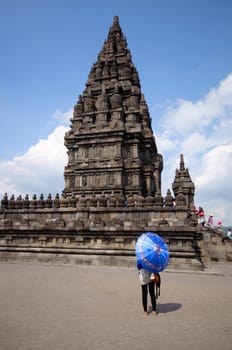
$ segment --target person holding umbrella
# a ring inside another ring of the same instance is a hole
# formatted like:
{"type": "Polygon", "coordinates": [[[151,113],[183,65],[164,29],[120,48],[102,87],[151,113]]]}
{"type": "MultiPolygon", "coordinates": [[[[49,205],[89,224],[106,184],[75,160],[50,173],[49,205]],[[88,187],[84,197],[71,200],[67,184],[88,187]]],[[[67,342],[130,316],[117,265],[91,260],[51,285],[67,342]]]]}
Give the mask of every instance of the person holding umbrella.
{"type": "Polygon", "coordinates": [[[137,260],[137,267],[139,271],[139,277],[141,285],[142,293],[142,302],[145,315],[147,315],[148,314],[147,309],[147,301],[148,291],[149,289],[149,293],[151,301],[152,307],[152,311],[154,315],[157,315],[156,306],[155,284],[151,277],[152,273],[149,271],[143,268],[143,267],[137,260]]]}
{"type": "Polygon", "coordinates": [[[163,271],[167,267],[169,260],[169,252],[166,244],[162,238],[156,234],[151,232],[146,232],[138,237],[135,248],[135,251],[137,259],[137,267],[139,270],[139,274],[142,291],[142,301],[145,315],[147,312],[147,301],[148,289],[151,299],[153,314],[155,315],[157,314],[156,309],[156,305],[155,284],[157,281],[154,282],[154,277],[158,277],[158,282],[160,286],[160,279],[159,272],[163,271]],[[151,276],[153,273],[153,280],[151,280],[151,276]]]}

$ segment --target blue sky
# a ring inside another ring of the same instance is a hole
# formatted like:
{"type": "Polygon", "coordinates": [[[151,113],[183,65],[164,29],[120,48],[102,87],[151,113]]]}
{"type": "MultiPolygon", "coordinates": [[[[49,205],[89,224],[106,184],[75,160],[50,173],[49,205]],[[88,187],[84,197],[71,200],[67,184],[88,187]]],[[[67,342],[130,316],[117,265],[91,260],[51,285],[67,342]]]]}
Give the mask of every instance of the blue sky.
{"type": "Polygon", "coordinates": [[[20,194],[61,193],[64,187],[63,171],[67,161],[65,149],[63,145],[63,135],[68,126],[73,107],[78,97],[83,91],[92,65],[96,60],[115,15],[119,16],[119,21],[131,51],[133,61],[138,71],[143,93],[148,104],[159,152],[164,156],[163,187],[163,196],[171,185],[179,159],[179,154],[184,152],[185,162],[196,185],[196,205],[204,207],[207,215],[212,212],[215,216],[215,220],[222,219],[225,225],[230,223],[232,189],[230,175],[232,168],[232,32],[232,1],[222,0],[139,0],[110,1],[102,0],[85,2],[77,0],[0,0],[0,124],[1,128],[0,149],[0,194],[20,194]]]}

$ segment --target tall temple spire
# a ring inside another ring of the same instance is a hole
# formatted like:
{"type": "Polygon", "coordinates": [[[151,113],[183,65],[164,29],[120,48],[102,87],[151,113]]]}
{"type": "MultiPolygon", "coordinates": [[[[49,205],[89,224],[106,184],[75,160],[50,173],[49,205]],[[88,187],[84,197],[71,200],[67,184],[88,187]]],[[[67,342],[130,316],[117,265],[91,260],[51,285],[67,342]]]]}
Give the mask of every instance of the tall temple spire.
{"type": "Polygon", "coordinates": [[[161,173],[163,165],[162,156],[157,153],[157,148],[151,125],[151,120],[147,104],[142,93],[138,73],[132,60],[131,54],[127,46],[127,42],[119,24],[119,18],[115,16],[107,37],[99,54],[97,60],[93,65],[89,74],[85,89],[74,107],[73,117],[71,121],[71,129],[65,134],[65,144],[68,150],[68,164],[65,169],[65,186],[64,195],[79,197],[84,195],[91,196],[112,195],[112,193],[127,197],[129,195],[154,196],[157,192],[161,193],[161,173]]]}

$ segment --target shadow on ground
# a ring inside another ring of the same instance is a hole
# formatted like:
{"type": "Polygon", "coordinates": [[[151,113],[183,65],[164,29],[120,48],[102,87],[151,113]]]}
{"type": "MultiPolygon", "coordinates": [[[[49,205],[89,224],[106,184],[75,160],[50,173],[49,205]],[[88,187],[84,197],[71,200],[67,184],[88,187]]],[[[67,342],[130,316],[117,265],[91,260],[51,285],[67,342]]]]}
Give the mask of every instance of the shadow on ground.
{"type": "Polygon", "coordinates": [[[167,313],[176,311],[182,307],[182,304],[176,303],[166,303],[164,304],[159,304],[157,310],[160,313],[167,313]]]}

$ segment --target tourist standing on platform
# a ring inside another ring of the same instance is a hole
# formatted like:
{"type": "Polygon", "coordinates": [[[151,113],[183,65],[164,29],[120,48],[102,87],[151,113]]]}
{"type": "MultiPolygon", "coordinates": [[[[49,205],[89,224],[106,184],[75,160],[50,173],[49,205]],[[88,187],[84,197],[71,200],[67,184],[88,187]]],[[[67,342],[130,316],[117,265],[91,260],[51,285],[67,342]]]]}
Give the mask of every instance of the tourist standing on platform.
{"type": "Polygon", "coordinates": [[[204,211],[202,207],[199,207],[198,212],[197,210],[198,223],[202,225],[203,227],[205,224],[205,215],[204,211]]]}
{"type": "Polygon", "coordinates": [[[147,303],[148,289],[149,291],[152,307],[152,310],[154,315],[157,315],[156,308],[156,301],[155,288],[155,284],[151,279],[151,275],[153,274],[149,271],[143,268],[141,264],[137,263],[137,267],[139,271],[139,277],[141,285],[142,293],[142,303],[144,311],[145,316],[146,315],[148,314],[147,307],[147,303]]]}
{"type": "Polygon", "coordinates": [[[232,239],[232,230],[230,227],[227,232],[227,236],[231,241],[232,239]]]}
{"type": "Polygon", "coordinates": [[[218,220],[217,225],[218,230],[219,229],[223,227],[223,225],[222,220],[218,220]]]}
{"type": "Polygon", "coordinates": [[[211,227],[213,227],[213,214],[210,214],[209,218],[208,219],[207,225],[211,227]]]}

